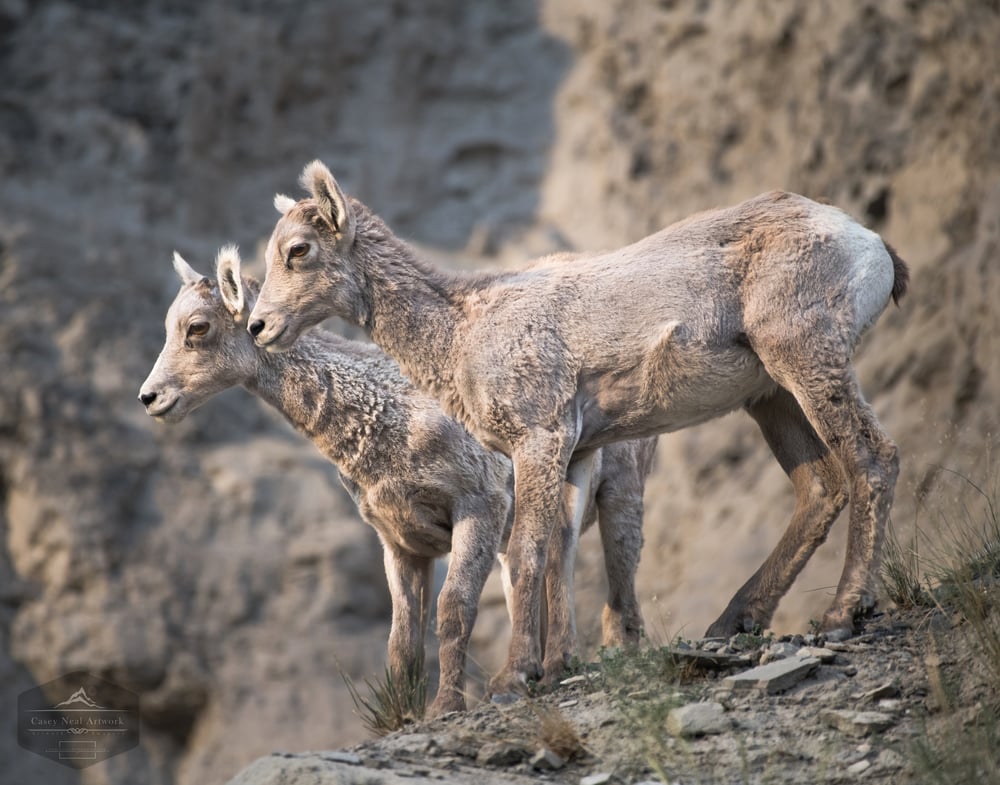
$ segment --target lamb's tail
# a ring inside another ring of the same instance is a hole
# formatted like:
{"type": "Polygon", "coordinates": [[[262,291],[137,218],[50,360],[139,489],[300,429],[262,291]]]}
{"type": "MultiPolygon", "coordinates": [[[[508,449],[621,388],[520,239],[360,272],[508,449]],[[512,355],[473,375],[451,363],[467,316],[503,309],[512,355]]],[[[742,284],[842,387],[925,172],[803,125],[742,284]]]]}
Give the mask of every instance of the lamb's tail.
{"type": "Polygon", "coordinates": [[[900,300],[907,292],[910,277],[909,268],[903,259],[898,255],[893,247],[887,242],[883,240],[883,243],[892,260],[894,273],[894,279],[891,294],[894,303],[898,306],[900,300]]]}

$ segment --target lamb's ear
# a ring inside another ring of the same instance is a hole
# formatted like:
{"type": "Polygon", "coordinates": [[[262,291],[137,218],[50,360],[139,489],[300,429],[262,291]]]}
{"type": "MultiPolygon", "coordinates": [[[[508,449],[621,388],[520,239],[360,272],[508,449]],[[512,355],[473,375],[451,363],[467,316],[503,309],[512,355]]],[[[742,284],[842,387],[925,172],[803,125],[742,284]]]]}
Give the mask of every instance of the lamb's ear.
{"type": "Polygon", "coordinates": [[[184,284],[194,284],[199,282],[206,277],[195,271],[177,251],[173,252],[173,267],[184,284]]]}
{"type": "Polygon", "coordinates": [[[226,306],[237,322],[241,322],[245,314],[246,301],[240,269],[241,262],[238,250],[235,245],[227,245],[219,251],[216,261],[217,279],[220,292],[226,306]]]}
{"type": "Polygon", "coordinates": [[[278,212],[284,215],[296,204],[295,200],[283,194],[276,194],[273,202],[274,206],[278,212]]]}
{"type": "Polygon", "coordinates": [[[315,160],[304,168],[300,180],[302,186],[310,192],[314,200],[318,203],[321,213],[334,230],[341,235],[348,244],[353,238],[355,230],[355,215],[345,196],[328,169],[321,161],[315,160]]]}

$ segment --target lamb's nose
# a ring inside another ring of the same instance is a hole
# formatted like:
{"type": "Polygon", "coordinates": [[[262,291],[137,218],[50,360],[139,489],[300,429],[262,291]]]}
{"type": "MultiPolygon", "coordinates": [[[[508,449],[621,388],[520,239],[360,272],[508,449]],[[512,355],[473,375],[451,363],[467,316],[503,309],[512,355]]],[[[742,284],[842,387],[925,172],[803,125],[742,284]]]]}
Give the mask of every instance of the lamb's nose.
{"type": "Polygon", "coordinates": [[[265,326],[265,322],[260,319],[255,319],[248,325],[248,329],[250,333],[253,337],[257,337],[261,333],[265,326]]]}
{"type": "Polygon", "coordinates": [[[154,402],[157,397],[157,392],[146,392],[141,394],[140,392],[139,399],[142,404],[147,407],[154,402]]]}

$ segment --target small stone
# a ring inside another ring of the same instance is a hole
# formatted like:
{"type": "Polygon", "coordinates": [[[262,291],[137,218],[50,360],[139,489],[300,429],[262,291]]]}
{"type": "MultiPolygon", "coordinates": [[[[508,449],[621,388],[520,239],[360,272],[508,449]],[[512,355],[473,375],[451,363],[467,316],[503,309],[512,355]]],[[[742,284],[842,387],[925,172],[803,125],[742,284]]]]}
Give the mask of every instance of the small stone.
{"type": "Polygon", "coordinates": [[[477,737],[471,734],[465,733],[449,734],[437,740],[438,747],[447,753],[458,755],[462,757],[474,759],[477,758],[481,748],[481,740],[477,737]]]}
{"type": "Polygon", "coordinates": [[[885,730],[894,724],[894,718],[890,715],[884,713],[872,711],[826,710],[820,716],[822,721],[828,725],[850,735],[860,737],[885,730]]]}
{"type": "Polygon", "coordinates": [[[734,695],[732,689],[725,687],[717,687],[711,691],[711,699],[715,702],[719,703],[728,711],[732,709],[734,704],[734,695]]]}
{"type": "Polygon", "coordinates": [[[870,768],[871,764],[868,760],[863,759],[854,763],[847,767],[848,773],[856,775],[860,774],[870,768]]]}
{"type": "Polygon", "coordinates": [[[606,785],[612,779],[612,774],[607,772],[599,772],[581,778],[579,785],[606,785]]]}
{"type": "Polygon", "coordinates": [[[764,665],[770,662],[789,658],[795,656],[800,649],[791,642],[776,642],[767,647],[761,655],[760,664],[764,665]]]}
{"type": "Polygon", "coordinates": [[[557,770],[565,766],[566,762],[562,757],[547,747],[544,747],[533,755],[530,761],[532,768],[540,771],[551,770],[557,770]]]}
{"type": "Polygon", "coordinates": [[[894,770],[903,768],[906,762],[902,755],[892,749],[886,748],[881,750],[876,760],[876,765],[881,768],[890,769],[894,770]]]}
{"type": "Polygon", "coordinates": [[[558,708],[567,708],[572,707],[578,705],[579,701],[576,699],[570,699],[562,701],[558,704],[558,708]]]}
{"type": "Polygon", "coordinates": [[[672,735],[684,738],[688,738],[725,732],[731,728],[731,724],[723,706],[716,702],[701,702],[691,704],[673,709],[669,712],[666,722],[666,728],[672,735]]]}
{"type": "Polygon", "coordinates": [[[560,686],[568,686],[580,683],[586,682],[587,678],[585,675],[581,674],[575,676],[569,677],[560,681],[560,686]]]}
{"type": "Polygon", "coordinates": [[[726,645],[727,639],[725,638],[706,638],[699,641],[699,648],[704,651],[711,652],[717,652],[726,645]]]}
{"type": "Polygon", "coordinates": [[[812,673],[820,664],[819,659],[814,657],[793,657],[787,659],[775,661],[726,678],[723,683],[731,689],[741,691],[757,689],[769,694],[785,691],[812,673]]]}
{"type": "Polygon", "coordinates": [[[872,701],[877,701],[883,698],[891,698],[896,697],[899,693],[899,687],[893,682],[888,682],[863,694],[861,698],[872,701]]]}
{"type": "Polygon", "coordinates": [[[835,660],[836,654],[833,650],[823,647],[805,646],[798,651],[798,656],[809,656],[818,658],[822,664],[830,664],[835,660]]]}
{"type": "Polygon", "coordinates": [[[477,764],[484,766],[510,766],[518,764],[529,755],[529,751],[522,746],[508,741],[492,741],[484,744],[480,749],[476,757],[477,764]]]}
{"type": "Polygon", "coordinates": [[[352,765],[362,765],[362,759],[359,755],[347,752],[334,751],[332,752],[326,752],[321,755],[324,760],[352,765]]]}
{"type": "Polygon", "coordinates": [[[896,712],[903,706],[903,700],[896,698],[887,698],[879,701],[877,705],[880,710],[887,712],[896,712]]]}
{"type": "Polygon", "coordinates": [[[858,671],[855,665],[848,665],[843,668],[843,673],[847,676],[852,677],[856,675],[858,671]]]}

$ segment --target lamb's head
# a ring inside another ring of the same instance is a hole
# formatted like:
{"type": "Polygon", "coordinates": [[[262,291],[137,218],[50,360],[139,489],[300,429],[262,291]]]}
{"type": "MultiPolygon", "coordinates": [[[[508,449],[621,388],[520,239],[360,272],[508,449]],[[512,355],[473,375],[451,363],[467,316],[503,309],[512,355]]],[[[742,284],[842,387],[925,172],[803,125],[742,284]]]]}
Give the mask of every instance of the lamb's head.
{"type": "Polygon", "coordinates": [[[285,196],[276,195],[274,203],[281,215],[268,242],[265,258],[265,279],[257,302],[251,314],[248,326],[258,345],[272,351],[283,351],[289,348],[305,330],[334,315],[359,324],[364,323],[361,294],[354,255],[356,251],[356,205],[345,196],[325,165],[316,160],[306,166],[300,182],[312,195],[297,202],[285,196]]]}
{"type": "Polygon", "coordinates": [[[138,397],[149,415],[160,421],[176,422],[217,394],[250,378],[257,370],[257,350],[245,328],[254,292],[254,282],[241,278],[239,254],[234,246],[226,246],[217,256],[217,278],[213,280],[196,272],[179,254],[174,254],[174,266],[183,283],[166,316],[166,338],[163,348],[138,397]]]}

